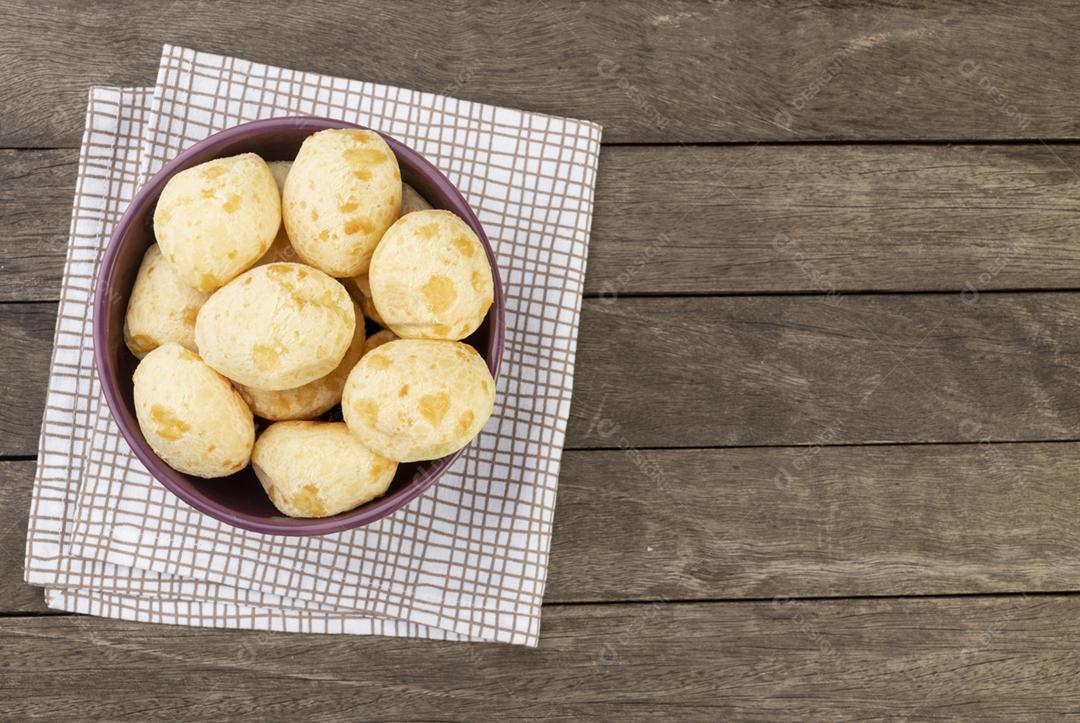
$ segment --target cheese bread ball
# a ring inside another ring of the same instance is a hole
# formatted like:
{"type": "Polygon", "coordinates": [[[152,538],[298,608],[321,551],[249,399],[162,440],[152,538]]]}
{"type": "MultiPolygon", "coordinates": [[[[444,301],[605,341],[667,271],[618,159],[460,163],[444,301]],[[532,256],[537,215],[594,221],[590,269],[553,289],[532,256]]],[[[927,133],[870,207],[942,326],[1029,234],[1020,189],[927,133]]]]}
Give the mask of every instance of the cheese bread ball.
{"type": "Polygon", "coordinates": [[[162,252],[186,283],[202,291],[212,291],[222,286],[249,267],[268,250],[281,224],[280,195],[268,165],[256,154],[247,153],[207,162],[182,171],[169,180],[158,201],[154,215],[154,231],[162,252]]]}
{"type": "Polygon", "coordinates": [[[432,207],[416,190],[409,185],[403,182],[402,185],[402,198],[400,216],[414,211],[431,209],[432,207]]]}
{"type": "Polygon", "coordinates": [[[175,343],[168,342],[149,353],[139,364],[134,374],[134,400],[137,419],[146,441],[159,457],[177,471],[205,478],[222,477],[236,473],[248,464],[255,438],[253,417],[249,409],[227,380],[208,366],[195,354],[175,343]]]}
{"type": "Polygon", "coordinates": [[[354,508],[384,494],[392,482],[397,469],[397,464],[370,451],[341,423],[296,421],[274,423],[259,436],[252,455],[252,464],[256,475],[276,508],[284,514],[293,517],[328,517],[354,508]]]}
{"type": "Polygon", "coordinates": [[[354,306],[356,321],[352,342],[338,366],[326,376],[296,388],[277,391],[258,390],[239,385],[238,391],[256,416],[271,420],[287,420],[312,419],[321,415],[340,402],[345,382],[351,370],[366,350],[365,328],[362,313],[359,308],[354,306]]]}
{"type": "Polygon", "coordinates": [[[349,376],[343,393],[342,410],[345,422],[362,443],[383,456],[402,462],[436,459],[454,452],[468,444],[481,429],[492,412],[495,384],[484,360],[471,346],[457,342],[402,339],[385,343],[362,357],[349,376]]]}
{"type": "Polygon", "coordinates": [[[195,323],[199,309],[210,295],[188,286],[165,260],[158,245],[154,244],[146,252],[140,265],[128,303],[124,326],[125,343],[133,355],[141,359],[154,349],[167,342],[175,342],[192,351],[197,351],[195,343],[195,323]]]}
{"type": "Polygon", "coordinates": [[[368,337],[365,344],[365,354],[370,352],[382,345],[391,341],[397,340],[399,338],[392,332],[386,329],[382,329],[368,337]]]}
{"type": "Polygon", "coordinates": [[[370,319],[380,326],[385,326],[385,324],[380,316],[371,299],[371,292],[369,280],[367,275],[363,274],[343,281],[353,298],[360,306],[363,311],[366,318],[370,319]]]}
{"type": "Polygon", "coordinates": [[[384,232],[399,217],[401,202],[401,178],[396,156],[376,132],[356,129],[330,129],[313,134],[305,140],[286,179],[283,195],[283,218],[289,236],[301,259],[334,277],[351,277],[367,271],[372,253],[384,232]]]}
{"type": "Polygon", "coordinates": [[[292,165],[292,161],[269,161],[267,164],[278,188],[279,192],[283,192],[285,181],[292,165]]]}
{"type": "Polygon", "coordinates": [[[467,337],[479,327],[493,301],[494,289],[491,268],[480,240],[464,221],[451,212],[439,210],[422,210],[402,216],[386,233],[374,253],[368,277],[373,302],[385,325],[402,338],[457,340],[467,337]]]}
{"type": "Polygon", "coordinates": [[[342,285],[316,269],[293,263],[273,263],[246,271],[210,297],[199,312],[196,324],[196,342],[202,358],[213,368],[233,381],[248,387],[265,390],[293,389],[325,376],[338,366],[352,342],[357,321],[352,301],[342,285]]]}

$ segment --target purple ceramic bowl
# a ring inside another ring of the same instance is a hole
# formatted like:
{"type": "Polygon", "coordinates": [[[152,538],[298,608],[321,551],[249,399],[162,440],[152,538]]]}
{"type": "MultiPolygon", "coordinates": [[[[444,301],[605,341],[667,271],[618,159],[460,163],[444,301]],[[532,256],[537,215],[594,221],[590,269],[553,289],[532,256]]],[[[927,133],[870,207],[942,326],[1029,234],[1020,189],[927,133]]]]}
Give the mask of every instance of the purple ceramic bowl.
{"type": "MultiPolygon", "coordinates": [[[[200,511],[230,525],[262,533],[293,536],[329,534],[365,525],[395,512],[431,485],[448,469],[461,452],[433,461],[400,465],[386,496],[330,518],[300,519],[283,516],[273,507],[250,468],[225,479],[203,479],[174,471],[155,454],[142,436],[134,411],[132,375],[138,361],[127,349],[123,339],[123,326],[128,300],[144,251],[154,242],[152,217],[156,202],[167,181],[177,172],[215,158],[253,151],[269,161],[293,159],[304,139],[311,134],[329,128],[362,128],[353,124],[317,117],[289,117],[263,120],[240,125],[208,137],[173,159],[139,191],[113,233],[102,262],[95,295],[93,328],[95,357],[102,390],[113,416],[131,448],[153,476],[178,497],[200,511]]],[[[436,208],[455,212],[474,230],[485,248],[494,276],[495,300],[482,326],[466,341],[481,353],[497,379],[505,335],[505,315],[502,288],[494,253],[480,223],[458,190],[432,165],[418,153],[390,137],[382,135],[398,157],[402,177],[436,208]]]]}

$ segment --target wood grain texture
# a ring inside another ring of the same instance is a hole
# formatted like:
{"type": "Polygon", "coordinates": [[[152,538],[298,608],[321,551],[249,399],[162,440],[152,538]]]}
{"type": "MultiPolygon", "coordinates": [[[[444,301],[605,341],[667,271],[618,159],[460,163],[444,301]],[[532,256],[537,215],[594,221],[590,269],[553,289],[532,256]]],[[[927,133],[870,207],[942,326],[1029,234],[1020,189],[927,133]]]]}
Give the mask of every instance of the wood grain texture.
{"type": "Polygon", "coordinates": [[[994,441],[1075,439],[1080,428],[1080,375],[1076,374],[1080,345],[1080,313],[1075,292],[1044,294],[797,296],[706,298],[641,298],[586,302],[582,316],[568,444],[574,447],[670,447],[972,441],[972,435],[994,441]]]}
{"type": "MultiPolygon", "coordinates": [[[[1080,381],[1076,362],[1080,349],[1080,293],[959,295],[897,295],[588,299],[583,306],[573,401],[567,436],[569,448],[682,447],[932,442],[1071,440],[1080,436],[1080,381]]],[[[0,304],[0,332],[8,342],[0,347],[0,369],[13,370],[0,383],[7,402],[0,409],[0,455],[35,454],[54,328],[55,304],[0,304]]]]}
{"type": "Polygon", "coordinates": [[[1060,141],[1080,138],[1080,77],[1067,63],[1079,51],[1080,3],[837,2],[602,3],[330,2],[72,3],[0,0],[0,303],[0,316],[0,456],[35,454],[87,91],[91,84],[150,85],[163,41],[277,64],[597,121],[605,128],[574,396],[555,523],[540,649],[176,628],[70,616],[18,617],[45,611],[39,590],[22,583],[22,558],[34,461],[0,461],[0,718],[135,719],[473,720],[1052,719],[1080,713],[1080,596],[1080,504],[1074,484],[1080,452],[1080,292],[1011,293],[1080,288],[1080,148],[1060,141]],[[1025,141],[985,145],[800,145],[798,141],[965,141],[1025,141]]]}
{"type": "Polygon", "coordinates": [[[897,146],[872,145],[657,147],[608,148],[602,155],[590,252],[587,291],[605,296],[630,293],[659,294],[702,294],[788,292],[834,293],[863,290],[903,291],[1077,287],[1080,283],[1080,147],[1039,145],[897,146]]]}
{"type": "Polygon", "coordinates": [[[35,462],[31,461],[0,461],[0,613],[23,612],[41,612],[46,610],[41,589],[27,585],[23,580],[24,554],[35,462]]]}
{"type": "Polygon", "coordinates": [[[6,718],[185,720],[477,720],[706,720],[965,719],[1017,721],[1056,719],[1079,712],[1080,627],[1062,622],[1080,618],[1080,598],[1018,596],[1006,598],[838,601],[729,604],[564,606],[545,609],[539,649],[492,645],[192,629],[73,617],[0,620],[0,642],[5,652],[0,678],[6,718]]]}
{"type": "MultiPolygon", "coordinates": [[[[983,445],[965,445],[651,451],[636,454],[619,451],[567,451],[561,473],[546,600],[554,603],[768,598],[778,595],[814,597],[1040,592],[1080,589],[1080,498],[1075,492],[1080,443],[983,445]]],[[[45,611],[40,591],[22,582],[22,554],[34,462],[0,462],[0,613],[45,611]]]]}
{"type": "Polygon", "coordinates": [[[0,309],[0,383],[0,398],[4,399],[0,407],[0,456],[23,455],[36,455],[37,447],[44,407],[56,320],[57,304],[1,304],[0,309]]]}
{"type": "Polygon", "coordinates": [[[4,230],[3,239],[0,243],[0,302],[58,300],[69,233],[78,157],[77,148],[45,151],[24,151],[0,150],[0,220],[4,230]]]}
{"type": "MultiPolygon", "coordinates": [[[[710,294],[772,292],[838,293],[862,290],[903,291],[1080,288],[1080,157],[1078,146],[1037,144],[1010,146],[831,146],[605,147],[602,154],[585,292],[607,298],[621,294],[710,294]]],[[[58,299],[77,160],[75,149],[39,151],[0,151],[0,216],[8,233],[0,249],[0,301],[37,301],[58,299]]]]}
{"type": "Polygon", "coordinates": [[[1062,59],[1076,55],[1080,10],[1074,1],[1039,3],[1038,10],[1001,0],[971,5],[961,2],[885,4],[869,2],[732,2],[670,5],[659,1],[580,4],[565,0],[533,0],[507,8],[494,2],[319,2],[145,3],[134,0],[77,4],[41,0],[3,0],[0,9],[0,56],[6,64],[0,82],[0,146],[75,146],[81,134],[87,89],[92,84],[151,85],[163,41],[278,65],[402,86],[537,111],[588,118],[604,124],[606,141],[624,142],[786,141],[816,139],[1076,138],[1080,113],[1080,75],[1062,71],[1062,59]]]}

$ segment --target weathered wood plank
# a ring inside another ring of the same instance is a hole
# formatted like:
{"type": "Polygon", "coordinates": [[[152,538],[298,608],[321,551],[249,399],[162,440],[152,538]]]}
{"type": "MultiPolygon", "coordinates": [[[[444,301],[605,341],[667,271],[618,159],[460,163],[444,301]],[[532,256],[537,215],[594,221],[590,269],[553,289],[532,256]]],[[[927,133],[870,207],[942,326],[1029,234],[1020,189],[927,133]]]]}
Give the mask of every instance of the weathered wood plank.
{"type": "Polygon", "coordinates": [[[993,440],[1076,439],[1080,428],[1080,380],[1076,362],[1080,347],[1080,296],[1074,293],[968,295],[961,294],[694,298],[642,298],[586,303],[582,317],[568,443],[572,447],[666,447],[971,441],[973,434],[993,440]]]}
{"type": "MultiPolygon", "coordinates": [[[[1080,147],[1035,145],[1009,146],[842,146],[606,147],[602,154],[586,290],[593,295],[784,292],[836,293],[853,290],[901,291],[1080,287],[1080,175],[1080,147]]],[[[0,215],[6,231],[0,250],[0,301],[35,301],[57,299],[75,178],[75,149],[43,151],[0,151],[0,215]]]]}
{"type": "MultiPolygon", "coordinates": [[[[1080,292],[1045,294],[797,296],[588,299],[583,308],[573,404],[567,436],[568,447],[685,447],[930,442],[1070,440],[1080,438],[1080,376],[1076,365],[1080,347],[1080,292]]],[[[0,304],[0,368],[6,404],[0,408],[0,454],[35,454],[55,319],[54,304],[0,304]]]]}
{"type": "Polygon", "coordinates": [[[0,220],[4,226],[3,239],[0,243],[0,302],[58,300],[67,243],[77,168],[78,149],[63,149],[46,151],[26,151],[0,150],[0,220]]]}
{"type": "Polygon", "coordinates": [[[1051,720],[1080,712],[1080,692],[1074,682],[1080,674],[1080,598],[1019,596],[1003,598],[782,602],[730,604],[562,606],[545,609],[540,646],[534,650],[494,645],[191,629],[74,617],[0,619],[0,637],[5,653],[0,679],[7,718],[186,720],[340,720],[342,716],[379,720],[657,720],[746,720],[921,719],[1051,720]]]}
{"type": "MultiPolygon", "coordinates": [[[[1080,443],[1054,444],[952,445],[653,451],[639,455],[615,451],[570,451],[564,456],[546,600],[559,603],[598,601],[736,599],[744,598],[909,595],[1080,590],[1080,534],[1074,521],[1080,517],[1080,499],[1075,493],[1080,443]]],[[[45,610],[40,591],[22,582],[22,553],[34,462],[0,462],[0,612],[45,610]]]]}
{"type": "Polygon", "coordinates": [[[57,304],[0,304],[0,398],[4,399],[0,407],[0,456],[37,454],[37,444],[44,407],[56,318],[57,304]]]}
{"type": "Polygon", "coordinates": [[[586,291],[608,296],[621,293],[672,294],[791,292],[832,293],[863,290],[906,291],[1077,287],[1080,283],[1080,174],[1080,147],[1037,145],[1011,146],[767,146],[610,148],[602,155],[586,291]]]}
{"type": "Polygon", "coordinates": [[[1037,10],[1000,0],[980,4],[977,11],[958,1],[928,4],[731,2],[671,6],[660,2],[576,4],[567,0],[542,0],[509,7],[492,2],[264,2],[146,4],[133,0],[98,4],[5,0],[0,7],[0,56],[6,65],[0,83],[0,146],[75,146],[81,134],[86,90],[92,84],[152,85],[163,41],[285,66],[444,93],[480,101],[589,118],[605,124],[608,141],[780,141],[814,139],[1076,138],[1080,113],[1080,75],[1062,71],[1061,60],[1076,55],[1080,10],[1074,2],[1040,3],[1037,10]]]}
{"type": "Polygon", "coordinates": [[[46,610],[41,589],[29,586],[23,581],[24,553],[35,461],[0,461],[0,612],[40,612],[46,610]]]}

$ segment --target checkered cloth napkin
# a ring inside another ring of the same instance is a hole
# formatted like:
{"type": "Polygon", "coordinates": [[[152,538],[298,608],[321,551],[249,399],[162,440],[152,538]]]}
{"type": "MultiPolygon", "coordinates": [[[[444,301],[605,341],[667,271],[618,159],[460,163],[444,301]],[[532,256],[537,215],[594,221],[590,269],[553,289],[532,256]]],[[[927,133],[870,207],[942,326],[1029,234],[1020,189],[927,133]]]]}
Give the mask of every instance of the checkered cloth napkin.
{"type": "Polygon", "coordinates": [[[365,634],[537,644],[561,454],[568,415],[601,130],[593,123],[485,105],[428,93],[284,69],[165,45],[155,88],[92,88],[82,148],[27,540],[26,580],[46,587],[46,602],[52,608],[125,619],[217,627],[365,634]],[[397,514],[358,530],[315,538],[274,537],[235,529],[197,512],[165,491],[132,455],[101,398],[92,353],[92,297],[97,268],[110,233],[138,188],[177,153],[218,130],[256,119],[286,115],[316,115],[351,121],[388,133],[419,151],[444,172],[471,203],[493,244],[506,290],[507,341],[494,414],[475,442],[439,482],[397,514]]]}

